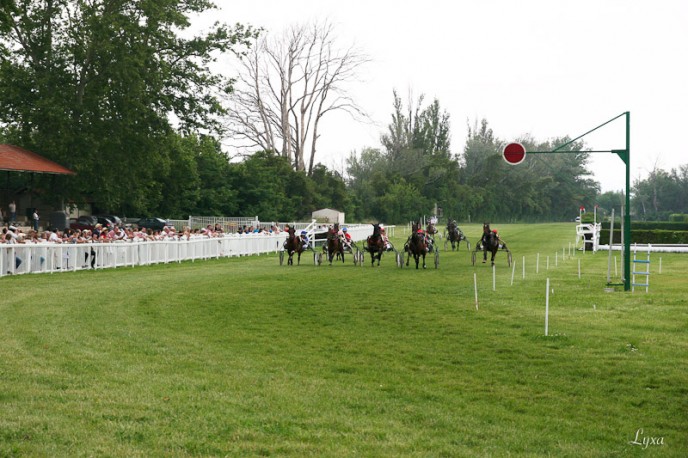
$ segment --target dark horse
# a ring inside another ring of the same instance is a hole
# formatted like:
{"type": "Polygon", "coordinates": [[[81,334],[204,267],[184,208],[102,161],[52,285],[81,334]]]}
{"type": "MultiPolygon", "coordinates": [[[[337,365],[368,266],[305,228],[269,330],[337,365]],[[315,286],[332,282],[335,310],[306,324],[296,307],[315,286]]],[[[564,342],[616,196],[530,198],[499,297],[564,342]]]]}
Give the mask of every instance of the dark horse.
{"type": "Polygon", "coordinates": [[[414,222],[412,226],[412,232],[407,247],[407,260],[406,264],[408,267],[411,254],[414,257],[417,270],[419,266],[419,260],[422,255],[424,270],[426,267],[425,257],[428,250],[425,234],[422,233],[420,222],[414,222]]]}
{"type": "Polygon", "coordinates": [[[374,266],[375,260],[377,257],[377,265],[379,266],[382,255],[385,250],[385,244],[382,237],[380,228],[380,224],[373,224],[373,234],[367,238],[366,252],[367,251],[371,254],[371,266],[374,266]]]}
{"type": "Polygon", "coordinates": [[[483,234],[481,240],[481,248],[483,251],[483,263],[486,263],[487,253],[489,250],[491,253],[491,265],[494,266],[494,261],[496,253],[499,248],[499,239],[496,233],[490,229],[490,226],[488,222],[483,223],[483,234]]]}
{"type": "Polygon", "coordinates": [[[428,223],[426,230],[426,234],[431,237],[439,233],[439,231],[434,223],[430,222],[431,223],[428,223]]]}
{"type": "Polygon", "coordinates": [[[288,237],[286,241],[285,248],[288,253],[288,265],[293,265],[293,258],[294,253],[298,253],[297,264],[300,264],[300,257],[303,250],[303,246],[302,241],[300,237],[296,236],[295,232],[295,228],[291,227],[288,230],[288,237]]]}
{"type": "Polygon", "coordinates": [[[453,252],[455,248],[458,250],[460,246],[460,243],[463,239],[468,245],[468,241],[463,233],[454,219],[448,221],[447,228],[447,239],[451,242],[452,250],[453,252]]]}
{"type": "Polygon", "coordinates": [[[336,253],[338,260],[340,256],[343,263],[344,261],[344,254],[343,245],[340,239],[339,232],[339,227],[338,223],[335,223],[334,227],[328,231],[327,236],[327,245],[328,259],[330,266],[336,253]]]}

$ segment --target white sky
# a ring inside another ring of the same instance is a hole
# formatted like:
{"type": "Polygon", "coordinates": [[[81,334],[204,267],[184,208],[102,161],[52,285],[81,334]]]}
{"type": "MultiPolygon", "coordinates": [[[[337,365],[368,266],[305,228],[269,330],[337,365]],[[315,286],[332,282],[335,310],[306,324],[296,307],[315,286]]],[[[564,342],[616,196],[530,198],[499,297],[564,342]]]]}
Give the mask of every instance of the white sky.
{"type": "MultiPolygon", "coordinates": [[[[326,19],[335,25],[339,43],[343,48],[354,44],[373,60],[361,70],[361,82],[350,86],[348,91],[375,123],[362,125],[343,114],[323,120],[316,161],[340,170],[351,151],[380,146],[379,137],[391,120],[394,88],[406,102],[410,90],[414,100],[422,93],[428,103],[435,97],[451,116],[453,153],[463,152],[468,122],[485,118],[498,138],[508,141],[527,133],[539,140],[568,135],[574,138],[628,110],[631,114],[631,179],[644,178],[655,166],[667,170],[688,163],[685,130],[688,126],[688,0],[471,0],[436,1],[378,0],[338,2],[319,0],[215,0],[221,10],[193,21],[200,28],[214,20],[259,26],[279,34],[288,25],[326,19]]],[[[591,167],[604,192],[625,188],[625,165],[615,154],[593,154],[591,167]]],[[[621,149],[625,147],[625,123],[623,117],[583,139],[593,149],[621,149]]]]}

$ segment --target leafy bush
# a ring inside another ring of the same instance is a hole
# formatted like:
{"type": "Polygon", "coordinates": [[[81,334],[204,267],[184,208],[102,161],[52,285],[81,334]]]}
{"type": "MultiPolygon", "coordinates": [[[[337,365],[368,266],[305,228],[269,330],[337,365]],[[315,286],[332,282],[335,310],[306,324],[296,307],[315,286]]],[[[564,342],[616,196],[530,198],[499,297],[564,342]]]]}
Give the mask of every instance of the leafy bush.
{"type": "MultiPolygon", "coordinates": [[[[688,231],[688,222],[653,221],[632,221],[632,231],[641,230],[654,230],[677,231],[688,231]]],[[[616,219],[614,226],[615,230],[621,228],[621,223],[619,219],[616,219]]],[[[602,222],[602,228],[608,230],[610,226],[610,222],[602,222]]]]}
{"type": "Polygon", "coordinates": [[[676,214],[671,214],[669,217],[669,221],[672,222],[684,222],[688,223],[688,214],[684,214],[678,213],[676,214]]]}
{"type": "MultiPolygon", "coordinates": [[[[631,230],[631,243],[654,244],[688,244],[688,231],[670,230],[659,230],[635,229],[631,230]]],[[[606,244],[609,240],[609,227],[602,229],[600,233],[600,243],[606,244]]],[[[615,225],[614,234],[614,242],[619,243],[621,239],[621,231],[619,227],[615,225]]]]}

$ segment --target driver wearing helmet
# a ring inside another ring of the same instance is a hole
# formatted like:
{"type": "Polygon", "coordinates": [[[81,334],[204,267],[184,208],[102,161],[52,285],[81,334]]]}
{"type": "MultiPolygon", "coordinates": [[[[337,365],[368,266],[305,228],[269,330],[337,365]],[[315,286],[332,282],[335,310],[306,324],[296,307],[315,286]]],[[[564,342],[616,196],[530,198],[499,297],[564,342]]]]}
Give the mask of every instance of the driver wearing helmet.
{"type": "Polygon", "coordinates": [[[351,248],[352,239],[350,233],[349,235],[347,227],[343,227],[342,230],[342,240],[346,247],[351,248]]]}
{"type": "Polygon", "coordinates": [[[306,230],[302,230],[300,234],[300,238],[302,242],[303,247],[303,251],[304,250],[308,249],[310,242],[308,235],[306,230]]]}

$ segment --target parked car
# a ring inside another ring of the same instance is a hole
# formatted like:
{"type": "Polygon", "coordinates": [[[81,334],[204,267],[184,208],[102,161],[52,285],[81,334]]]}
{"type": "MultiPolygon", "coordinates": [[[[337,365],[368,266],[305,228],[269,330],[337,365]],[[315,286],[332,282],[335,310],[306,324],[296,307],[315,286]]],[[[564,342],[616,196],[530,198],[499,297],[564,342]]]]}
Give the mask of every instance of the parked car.
{"type": "Polygon", "coordinates": [[[87,215],[83,215],[78,217],[75,221],[70,224],[70,228],[73,229],[83,230],[85,229],[89,230],[93,230],[97,224],[101,224],[105,228],[112,228],[114,225],[112,221],[106,217],[100,216],[87,215]]]}
{"type": "Polygon", "coordinates": [[[136,225],[140,228],[150,229],[157,230],[161,230],[168,225],[167,221],[161,218],[153,217],[146,217],[148,218],[143,218],[137,221],[136,225]]]}
{"type": "Polygon", "coordinates": [[[93,230],[98,221],[97,217],[90,215],[83,215],[78,217],[75,221],[70,224],[70,228],[76,230],[82,230],[86,229],[89,230],[93,230]]]}
{"type": "Polygon", "coordinates": [[[123,227],[122,221],[118,216],[112,215],[99,215],[98,218],[104,218],[108,220],[113,224],[118,226],[119,227],[123,227]]]}

